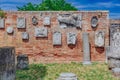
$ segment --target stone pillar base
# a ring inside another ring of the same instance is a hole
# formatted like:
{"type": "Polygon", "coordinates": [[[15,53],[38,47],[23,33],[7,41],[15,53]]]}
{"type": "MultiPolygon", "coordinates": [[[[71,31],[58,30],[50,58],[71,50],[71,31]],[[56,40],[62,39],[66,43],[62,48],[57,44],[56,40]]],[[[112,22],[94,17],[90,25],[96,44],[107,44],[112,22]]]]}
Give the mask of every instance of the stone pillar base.
{"type": "Polygon", "coordinates": [[[91,61],[85,61],[84,60],[83,65],[91,65],[92,64],[91,61]]]}
{"type": "Polygon", "coordinates": [[[120,68],[113,68],[112,71],[113,75],[117,77],[120,77],[120,68]]]}

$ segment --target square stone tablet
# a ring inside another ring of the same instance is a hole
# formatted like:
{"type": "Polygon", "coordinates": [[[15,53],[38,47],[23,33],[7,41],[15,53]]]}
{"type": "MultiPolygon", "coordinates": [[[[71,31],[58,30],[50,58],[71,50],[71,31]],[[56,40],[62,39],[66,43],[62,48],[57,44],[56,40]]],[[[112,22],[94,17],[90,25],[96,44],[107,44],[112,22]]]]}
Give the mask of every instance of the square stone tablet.
{"type": "Polygon", "coordinates": [[[17,28],[24,29],[22,28],[26,28],[26,22],[25,18],[19,17],[21,18],[17,18],[17,28]]]}
{"type": "Polygon", "coordinates": [[[50,17],[45,17],[43,23],[45,25],[50,25],[50,17]]]}
{"type": "Polygon", "coordinates": [[[22,35],[22,39],[25,40],[29,39],[29,34],[27,32],[23,32],[22,35]]]}
{"type": "Polygon", "coordinates": [[[40,28],[35,28],[35,36],[38,37],[47,37],[48,35],[48,31],[46,27],[38,27],[40,28]]]}

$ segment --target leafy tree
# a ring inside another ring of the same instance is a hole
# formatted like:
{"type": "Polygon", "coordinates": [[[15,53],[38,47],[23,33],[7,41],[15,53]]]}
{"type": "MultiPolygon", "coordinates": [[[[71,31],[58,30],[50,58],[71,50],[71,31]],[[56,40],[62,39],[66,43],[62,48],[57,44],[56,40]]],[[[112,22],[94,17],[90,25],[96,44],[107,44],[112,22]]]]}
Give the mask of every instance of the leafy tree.
{"type": "Polygon", "coordinates": [[[68,3],[64,0],[43,0],[41,4],[35,4],[29,3],[21,7],[17,7],[18,9],[18,11],[47,11],[45,10],[52,11],[71,11],[69,10],[73,11],[76,11],[78,9],[76,8],[69,3],[68,3]]]}

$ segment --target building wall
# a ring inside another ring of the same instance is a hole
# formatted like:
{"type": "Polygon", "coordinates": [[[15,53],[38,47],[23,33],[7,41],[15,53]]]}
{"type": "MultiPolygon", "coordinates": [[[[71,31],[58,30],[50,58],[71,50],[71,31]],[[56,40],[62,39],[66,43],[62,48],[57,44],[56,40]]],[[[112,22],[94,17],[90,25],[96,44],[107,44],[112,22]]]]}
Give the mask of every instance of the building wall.
{"type": "Polygon", "coordinates": [[[83,54],[82,33],[84,32],[88,32],[89,34],[91,59],[93,61],[105,61],[105,47],[109,45],[109,12],[107,11],[73,11],[65,12],[53,11],[33,12],[13,12],[7,11],[9,12],[6,12],[5,24],[5,28],[4,29],[0,29],[0,47],[5,46],[14,46],[16,50],[16,56],[19,54],[26,54],[30,57],[29,58],[30,63],[40,63],[61,62],[69,62],[73,61],[78,62],[82,62],[83,60],[83,54]],[[70,28],[64,29],[59,27],[59,24],[57,18],[57,14],[65,14],[67,13],[82,14],[82,29],[70,28]],[[48,28],[48,37],[46,38],[36,38],[34,34],[34,28],[43,26],[43,20],[45,16],[49,15],[51,18],[51,25],[49,26],[44,26],[48,28]],[[100,30],[105,31],[105,46],[102,48],[96,48],[94,43],[95,39],[95,32],[100,30]],[[53,43],[52,38],[53,32],[59,30],[62,34],[62,45],[60,46],[53,46],[52,41],[53,43]],[[68,46],[67,43],[67,35],[65,35],[69,32],[76,32],[77,34],[77,41],[76,45],[72,46],[68,46]],[[15,26],[17,26],[17,18],[19,17],[25,17],[26,19],[26,29],[19,29],[15,26]],[[98,20],[98,25],[96,29],[93,29],[91,26],[91,19],[93,16],[97,16],[98,20]],[[29,40],[22,40],[22,35],[21,37],[22,32],[26,32],[25,31],[29,33],[29,40]],[[14,33],[12,34],[7,34],[6,29],[10,26],[14,27],[14,33]],[[38,25],[34,26],[32,23],[32,20],[31,20],[33,16],[36,16],[38,19],[38,25]]]}

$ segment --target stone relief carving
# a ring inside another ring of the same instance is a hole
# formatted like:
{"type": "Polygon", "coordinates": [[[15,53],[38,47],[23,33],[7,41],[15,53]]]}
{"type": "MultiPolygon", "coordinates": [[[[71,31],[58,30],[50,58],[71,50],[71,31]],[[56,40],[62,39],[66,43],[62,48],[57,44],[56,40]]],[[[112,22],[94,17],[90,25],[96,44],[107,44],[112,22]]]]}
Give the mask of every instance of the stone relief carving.
{"type": "Polygon", "coordinates": [[[53,45],[61,45],[61,38],[62,40],[61,33],[57,31],[53,33],[53,45]]]}
{"type": "Polygon", "coordinates": [[[118,53],[120,50],[120,26],[118,25],[111,25],[110,30],[110,46],[114,48],[111,50],[114,50],[114,53],[118,53]]]}
{"type": "Polygon", "coordinates": [[[22,35],[22,39],[24,40],[29,39],[29,34],[27,32],[23,32],[22,35]]]}
{"type": "Polygon", "coordinates": [[[34,15],[32,19],[32,24],[35,25],[39,24],[38,23],[38,20],[34,15]]]}
{"type": "Polygon", "coordinates": [[[0,18],[0,28],[4,28],[5,24],[4,25],[5,21],[4,18],[0,18]]]}
{"type": "Polygon", "coordinates": [[[17,68],[20,69],[27,69],[29,65],[29,63],[28,56],[25,54],[19,54],[17,57],[17,68]]]}
{"type": "Polygon", "coordinates": [[[80,14],[59,14],[58,17],[58,21],[60,25],[61,28],[65,28],[69,27],[67,28],[71,27],[82,28],[81,23],[82,25],[81,19],[82,21],[82,15],[80,14]]]}
{"type": "Polygon", "coordinates": [[[75,45],[76,43],[76,35],[77,37],[76,33],[70,32],[68,33],[67,34],[67,44],[70,45],[75,45]]]}
{"type": "Polygon", "coordinates": [[[46,25],[50,25],[50,17],[48,16],[44,18],[43,24],[46,25]]]}
{"type": "Polygon", "coordinates": [[[48,35],[48,31],[46,27],[42,27],[38,28],[35,28],[35,36],[38,37],[47,37],[48,35]]]}
{"type": "Polygon", "coordinates": [[[7,30],[6,30],[8,34],[12,34],[14,31],[13,27],[7,27],[7,30]]]}
{"type": "Polygon", "coordinates": [[[104,42],[105,38],[104,40],[105,36],[105,35],[104,31],[97,31],[95,34],[95,46],[98,47],[104,47],[104,42]]]}
{"type": "Polygon", "coordinates": [[[96,28],[98,23],[98,18],[95,16],[93,16],[91,20],[91,26],[94,28],[96,28]]]}
{"type": "Polygon", "coordinates": [[[19,17],[21,18],[17,18],[17,28],[22,28],[20,29],[25,28],[26,24],[25,18],[19,17]]]}

